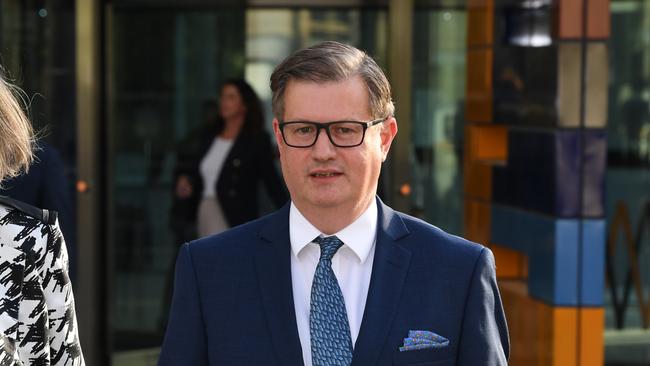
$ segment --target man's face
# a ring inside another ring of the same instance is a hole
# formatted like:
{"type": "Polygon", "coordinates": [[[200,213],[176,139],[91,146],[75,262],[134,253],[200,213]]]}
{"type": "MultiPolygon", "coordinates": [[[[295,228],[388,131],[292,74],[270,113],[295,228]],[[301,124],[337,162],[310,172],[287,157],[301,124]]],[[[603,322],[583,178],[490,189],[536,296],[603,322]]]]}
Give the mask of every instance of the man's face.
{"type": "MultiPolygon", "coordinates": [[[[273,121],[275,135],[280,152],[280,159],[284,178],[293,201],[301,211],[334,208],[349,209],[360,214],[375,196],[381,164],[385,159],[397,130],[396,120],[390,117],[382,124],[367,128],[363,142],[360,146],[343,148],[332,145],[325,131],[321,130],[315,144],[307,148],[295,148],[286,145],[283,140],[277,118],[273,121]]],[[[319,83],[307,81],[290,81],[285,88],[284,101],[284,122],[297,121],[327,122],[336,121],[369,121],[373,119],[370,112],[367,87],[359,75],[344,81],[319,83]]]]}

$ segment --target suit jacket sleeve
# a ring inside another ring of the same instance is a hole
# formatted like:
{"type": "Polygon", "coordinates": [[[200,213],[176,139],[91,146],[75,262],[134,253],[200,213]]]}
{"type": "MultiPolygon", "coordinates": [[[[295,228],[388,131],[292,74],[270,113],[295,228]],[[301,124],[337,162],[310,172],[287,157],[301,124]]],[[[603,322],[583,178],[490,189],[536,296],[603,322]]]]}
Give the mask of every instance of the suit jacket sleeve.
{"type": "Polygon", "coordinates": [[[205,331],[196,277],[191,252],[188,244],[184,244],[180,250],[176,265],[173,297],[168,325],[158,365],[163,366],[190,365],[197,366],[208,365],[208,361],[205,331]]]}
{"type": "Polygon", "coordinates": [[[457,365],[462,366],[483,365],[488,366],[507,365],[507,360],[509,356],[509,338],[505,316],[496,280],[495,265],[494,257],[489,249],[484,248],[476,262],[465,306],[461,337],[459,341],[459,345],[457,365]]]}

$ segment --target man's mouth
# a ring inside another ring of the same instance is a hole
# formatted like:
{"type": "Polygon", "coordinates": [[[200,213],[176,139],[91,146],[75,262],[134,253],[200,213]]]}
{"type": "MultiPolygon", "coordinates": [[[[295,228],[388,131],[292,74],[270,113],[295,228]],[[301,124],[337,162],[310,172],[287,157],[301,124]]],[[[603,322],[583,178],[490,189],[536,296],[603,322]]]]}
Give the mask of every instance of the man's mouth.
{"type": "Polygon", "coordinates": [[[311,175],[315,177],[331,177],[340,175],[342,173],[334,172],[320,172],[316,173],[312,173],[311,175]]]}

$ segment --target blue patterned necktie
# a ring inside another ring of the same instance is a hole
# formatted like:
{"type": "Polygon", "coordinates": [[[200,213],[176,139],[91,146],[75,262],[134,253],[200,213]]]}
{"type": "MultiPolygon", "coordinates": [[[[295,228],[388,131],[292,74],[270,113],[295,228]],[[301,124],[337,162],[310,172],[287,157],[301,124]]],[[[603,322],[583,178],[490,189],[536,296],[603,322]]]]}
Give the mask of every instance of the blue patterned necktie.
{"type": "Polygon", "coordinates": [[[313,366],[350,366],[352,358],[352,345],[349,324],[343,296],[337,280],[331,266],[332,257],[343,244],[336,236],[323,238],[319,237],[314,240],[321,248],[320,258],[314,275],[311,293],[310,326],[312,361],[313,366]]]}

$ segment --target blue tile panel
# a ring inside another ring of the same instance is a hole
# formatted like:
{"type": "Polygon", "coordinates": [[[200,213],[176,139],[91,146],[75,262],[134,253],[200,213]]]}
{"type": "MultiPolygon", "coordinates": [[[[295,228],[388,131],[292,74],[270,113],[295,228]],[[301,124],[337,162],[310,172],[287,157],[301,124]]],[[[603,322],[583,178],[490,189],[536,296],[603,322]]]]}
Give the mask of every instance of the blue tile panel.
{"type": "Polygon", "coordinates": [[[606,226],[605,220],[583,220],[583,232],[581,284],[581,305],[590,306],[604,306],[605,276],[606,226]]]}
{"type": "Polygon", "coordinates": [[[495,202],[563,218],[593,217],[598,219],[604,215],[604,175],[606,160],[606,139],[604,130],[534,130],[510,129],[509,134],[509,156],[505,167],[495,167],[493,171],[493,198],[495,202]],[[584,156],[584,168],[580,166],[581,143],[586,145],[584,156]],[[579,208],[581,190],[583,195],[582,212],[579,208]],[[578,178],[583,174],[583,182],[578,178]],[[581,183],[584,188],[580,189],[581,183]]]}
{"type": "Polygon", "coordinates": [[[585,135],[584,178],[584,183],[582,192],[583,196],[583,202],[582,207],[583,209],[582,216],[590,218],[600,218],[604,217],[604,204],[606,157],[607,151],[607,140],[605,130],[601,129],[596,129],[592,130],[586,130],[585,135]]]}
{"type": "Polygon", "coordinates": [[[604,256],[604,244],[605,240],[604,220],[582,220],[583,229],[582,252],[579,246],[579,226],[582,221],[575,219],[559,219],[535,213],[497,205],[492,205],[491,242],[525,253],[528,257],[529,265],[528,286],[530,295],[549,304],[557,306],[575,306],[582,305],[597,306],[603,304],[604,256]]]}

